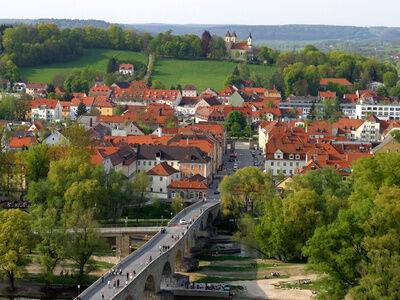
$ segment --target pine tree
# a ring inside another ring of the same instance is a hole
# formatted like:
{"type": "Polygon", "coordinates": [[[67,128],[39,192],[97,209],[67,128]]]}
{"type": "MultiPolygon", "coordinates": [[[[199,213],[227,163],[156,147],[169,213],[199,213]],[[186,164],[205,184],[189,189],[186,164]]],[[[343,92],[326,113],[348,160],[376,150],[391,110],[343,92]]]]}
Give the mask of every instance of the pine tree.
{"type": "Polygon", "coordinates": [[[87,112],[87,108],[85,104],[82,102],[80,102],[77,109],[77,117],[78,117],[85,114],[87,112]]]}
{"type": "Polygon", "coordinates": [[[107,73],[114,73],[117,69],[117,63],[115,58],[113,57],[112,56],[109,60],[107,67],[107,73]]]}

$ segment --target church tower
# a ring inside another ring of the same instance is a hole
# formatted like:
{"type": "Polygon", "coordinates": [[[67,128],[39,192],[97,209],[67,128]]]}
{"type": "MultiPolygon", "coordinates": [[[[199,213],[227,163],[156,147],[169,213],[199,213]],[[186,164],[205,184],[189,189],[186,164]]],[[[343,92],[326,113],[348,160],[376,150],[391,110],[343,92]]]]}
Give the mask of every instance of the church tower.
{"type": "Polygon", "coordinates": [[[232,43],[236,43],[237,37],[236,33],[234,31],[231,37],[231,41],[232,43]]]}
{"type": "Polygon", "coordinates": [[[249,35],[249,36],[247,40],[248,47],[251,48],[252,46],[252,36],[250,32],[249,35]]]}
{"type": "Polygon", "coordinates": [[[225,42],[228,43],[229,43],[231,39],[231,35],[229,31],[228,31],[225,36],[225,42]]]}

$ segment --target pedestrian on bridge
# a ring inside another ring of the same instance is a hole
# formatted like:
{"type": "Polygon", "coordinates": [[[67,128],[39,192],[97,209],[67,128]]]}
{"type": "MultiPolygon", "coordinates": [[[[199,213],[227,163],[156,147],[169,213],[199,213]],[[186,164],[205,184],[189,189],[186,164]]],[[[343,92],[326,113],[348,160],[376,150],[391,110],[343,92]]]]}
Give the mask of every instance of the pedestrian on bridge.
{"type": "Polygon", "coordinates": [[[126,275],[127,281],[129,278],[129,272],[127,272],[126,275]]]}
{"type": "Polygon", "coordinates": [[[109,279],[107,283],[108,284],[108,288],[111,288],[110,281],[109,279]]]}

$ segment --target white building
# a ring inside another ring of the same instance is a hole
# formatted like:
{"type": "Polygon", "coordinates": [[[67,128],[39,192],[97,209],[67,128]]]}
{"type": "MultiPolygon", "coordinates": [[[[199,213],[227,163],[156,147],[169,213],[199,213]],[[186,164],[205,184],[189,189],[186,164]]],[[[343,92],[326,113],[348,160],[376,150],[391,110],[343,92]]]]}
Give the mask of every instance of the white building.
{"type": "Polygon", "coordinates": [[[166,162],[161,162],[146,173],[152,178],[152,183],[150,188],[150,192],[153,197],[157,197],[161,199],[168,199],[168,192],[167,188],[171,183],[173,181],[177,181],[181,179],[180,173],[178,170],[172,167],[166,162]]]}
{"type": "Polygon", "coordinates": [[[128,74],[129,75],[133,76],[134,74],[134,68],[133,64],[120,64],[119,67],[119,73],[126,75],[128,74]]]}
{"type": "Polygon", "coordinates": [[[182,96],[185,97],[197,97],[197,90],[195,86],[191,85],[186,85],[182,90],[182,96]]]}
{"type": "Polygon", "coordinates": [[[369,115],[374,114],[378,119],[385,120],[400,120],[400,104],[358,104],[356,105],[355,114],[355,118],[358,119],[364,119],[368,118],[369,115]]]}
{"type": "Polygon", "coordinates": [[[31,114],[33,123],[34,122],[40,119],[42,119],[48,122],[53,122],[60,121],[62,118],[62,107],[59,100],[55,99],[34,99],[32,105],[31,114]]]}

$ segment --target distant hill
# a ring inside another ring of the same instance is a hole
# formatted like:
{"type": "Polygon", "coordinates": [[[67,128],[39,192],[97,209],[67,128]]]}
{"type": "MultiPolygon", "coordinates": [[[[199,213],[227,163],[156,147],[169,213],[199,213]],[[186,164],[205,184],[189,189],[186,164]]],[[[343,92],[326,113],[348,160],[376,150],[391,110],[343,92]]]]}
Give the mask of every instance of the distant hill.
{"type": "MultiPolygon", "coordinates": [[[[171,30],[175,34],[179,35],[186,34],[194,34],[201,35],[204,30],[208,30],[213,34],[224,36],[228,30],[236,32],[239,39],[246,39],[250,31],[255,41],[266,41],[270,40],[291,41],[310,41],[333,40],[358,41],[400,41],[400,27],[368,27],[346,26],[318,25],[230,25],[190,24],[186,25],[149,23],[147,24],[115,24],[125,28],[130,28],[135,29],[140,32],[147,32],[154,34],[171,30]]],[[[112,24],[101,20],[54,19],[0,19],[0,23],[21,23],[34,24],[46,22],[54,22],[60,27],[66,27],[71,28],[77,26],[83,27],[91,24],[97,27],[107,28],[112,24]]]]}

